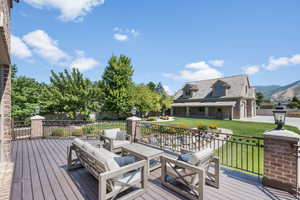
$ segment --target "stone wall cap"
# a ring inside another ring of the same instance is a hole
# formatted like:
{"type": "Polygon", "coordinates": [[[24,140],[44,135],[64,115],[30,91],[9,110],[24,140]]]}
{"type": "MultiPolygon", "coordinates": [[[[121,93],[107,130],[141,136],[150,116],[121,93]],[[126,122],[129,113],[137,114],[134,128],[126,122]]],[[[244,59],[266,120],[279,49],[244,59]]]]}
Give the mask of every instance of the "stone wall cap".
{"type": "Polygon", "coordinates": [[[125,120],[136,121],[140,121],[141,119],[141,118],[134,116],[130,117],[129,117],[125,120]]]}
{"type": "Polygon", "coordinates": [[[31,120],[44,120],[45,118],[45,117],[37,115],[32,117],[31,116],[31,120]]]}
{"type": "Polygon", "coordinates": [[[266,138],[271,138],[281,140],[295,141],[299,141],[300,139],[300,135],[294,132],[287,130],[278,130],[274,129],[274,130],[267,131],[263,133],[263,136],[266,138]]]}

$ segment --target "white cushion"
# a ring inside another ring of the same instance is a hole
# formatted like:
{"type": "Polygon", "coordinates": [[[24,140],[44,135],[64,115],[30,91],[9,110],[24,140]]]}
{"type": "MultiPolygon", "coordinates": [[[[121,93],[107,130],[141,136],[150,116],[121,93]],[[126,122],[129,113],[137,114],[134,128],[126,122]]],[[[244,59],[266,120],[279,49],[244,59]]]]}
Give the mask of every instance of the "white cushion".
{"type": "Polygon", "coordinates": [[[107,137],[115,140],[117,137],[117,135],[120,130],[120,128],[116,128],[114,129],[108,129],[104,130],[104,136],[106,136],[107,137]]]}
{"type": "Polygon", "coordinates": [[[82,147],[83,146],[85,142],[82,140],[78,138],[75,138],[72,143],[75,145],[80,146],[78,147],[82,147]]]}
{"type": "Polygon", "coordinates": [[[212,155],[213,157],[213,149],[211,148],[206,148],[206,149],[196,152],[195,152],[189,160],[188,162],[193,165],[197,165],[198,166],[202,164],[208,160],[212,155]]]}
{"type": "Polygon", "coordinates": [[[127,132],[122,130],[123,131],[118,131],[117,133],[116,140],[126,140],[126,138],[127,132]]]}
{"type": "Polygon", "coordinates": [[[97,160],[105,165],[108,171],[114,170],[120,168],[118,164],[114,159],[114,157],[119,157],[119,155],[115,154],[114,153],[107,150],[103,148],[100,148],[95,150],[94,155],[97,160]]]}
{"type": "Polygon", "coordinates": [[[117,148],[122,147],[126,145],[130,144],[130,141],[126,140],[114,140],[112,141],[113,145],[112,143],[113,147],[113,148],[117,148]]]}

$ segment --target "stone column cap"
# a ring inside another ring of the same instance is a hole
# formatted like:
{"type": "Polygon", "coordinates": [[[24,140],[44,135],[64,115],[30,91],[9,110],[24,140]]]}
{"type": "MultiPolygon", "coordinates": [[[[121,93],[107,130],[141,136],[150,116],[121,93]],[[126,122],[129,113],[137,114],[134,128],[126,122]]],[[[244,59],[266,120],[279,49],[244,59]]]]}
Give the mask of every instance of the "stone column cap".
{"type": "Polygon", "coordinates": [[[32,117],[31,116],[31,120],[44,120],[45,118],[45,117],[37,115],[32,117]]]}
{"type": "Polygon", "coordinates": [[[130,117],[129,117],[125,120],[136,121],[140,121],[141,119],[141,118],[134,116],[130,117]]]}
{"type": "Polygon", "coordinates": [[[263,133],[263,135],[265,138],[269,138],[281,140],[294,141],[300,141],[300,135],[294,132],[287,130],[283,129],[285,130],[278,130],[274,129],[274,130],[267,131],[263,133]]]}

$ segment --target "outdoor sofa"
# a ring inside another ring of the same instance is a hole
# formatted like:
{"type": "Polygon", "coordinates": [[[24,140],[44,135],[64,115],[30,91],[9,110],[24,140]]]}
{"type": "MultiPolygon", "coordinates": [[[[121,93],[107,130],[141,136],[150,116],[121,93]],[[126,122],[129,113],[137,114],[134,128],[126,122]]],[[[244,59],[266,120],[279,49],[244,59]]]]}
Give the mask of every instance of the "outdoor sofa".
{"type": "Polygon", "coordinates": [[[99,200],[114,199],[117,197],[123,200],[128,199],[133,199],[144,194],[147,183],[147,162],[144,160],[137,161],[131,164],[120,166],[117,161],[120,160],[124,162],[124,159],[120,156],[103,148],[99,148],[94,146],[89,143],[82,140],[78,138],[75,138],[68,150],[68,170],[72,170],[81,167],[85,167],[99,182],[99,200]],[[74,154],[76,155],[76,158],[73,158],[74,154]],[[119,196],[121,192],[123,195],[119,196]]]}
{"type": "Polygon", "coordinates": [[[121,152],[123,146],[127,145],[131,143],[131,136],[126,133],[128,132],[121,130],[119,129],[121,128],[115,128],[113,129],[108,129],[104,130],[102,135],[98,136],[101,138],[99,139],[103,141],[103,147],[110,151],[115,152],[121,152]]]}

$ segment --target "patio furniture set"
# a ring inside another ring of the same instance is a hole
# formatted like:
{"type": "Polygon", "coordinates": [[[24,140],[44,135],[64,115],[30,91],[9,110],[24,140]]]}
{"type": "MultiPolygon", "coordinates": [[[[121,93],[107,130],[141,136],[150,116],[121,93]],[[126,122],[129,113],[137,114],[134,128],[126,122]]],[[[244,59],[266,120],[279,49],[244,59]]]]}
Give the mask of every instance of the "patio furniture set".
{"type": "Polygon", "coordinates": [[[152,171],[161,168],[161,184],[171,189],[189,199],[204,199],[205,183],[214,187],[219,188],[219,174],[220,168],[219,163],[219,159],[213,155],[213,150],[208,148],[202,151],[196,152],[187,152],[182,149],[182,154],[175,159],[165,155],[163,151],[145,145],[140,143],[132,143],[129,136],[127,136],[126,132],[119,129],[106,129],[99,138],[102,143],[92,143],[78,138],[74,139],[68,150],[68,170],[72,170],[83,167],[87,169],[99,182],[99,200],[114,199],[134,199],[144,194],[147,189],[147,185],[148,177],[152,171]]]}

